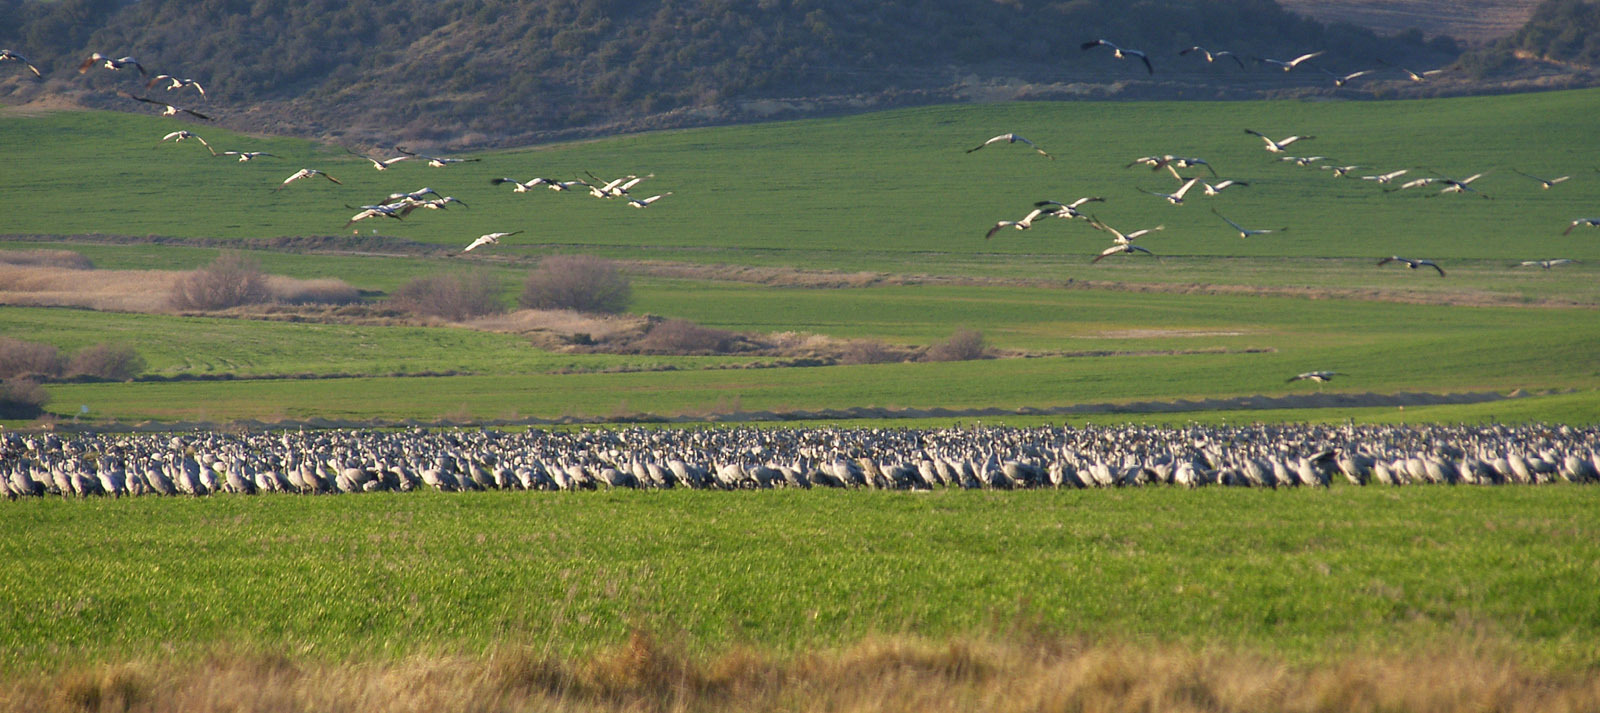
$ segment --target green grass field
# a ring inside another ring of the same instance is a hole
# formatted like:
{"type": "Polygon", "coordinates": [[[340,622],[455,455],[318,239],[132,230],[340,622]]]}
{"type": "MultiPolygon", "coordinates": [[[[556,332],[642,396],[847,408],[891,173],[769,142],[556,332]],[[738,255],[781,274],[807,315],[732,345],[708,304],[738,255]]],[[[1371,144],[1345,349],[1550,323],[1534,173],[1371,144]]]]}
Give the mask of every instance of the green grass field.
{"type": "Polygon", "coordinates": [[[639,262],[634,310],[752,333],[798,332],[926,346],[964,327],[982,330],[990,347],[1036,359],[807,369],[705,370],[762,358],[575,355],[540,352],[518,337],[440,328],[334,326],[0,307],[0,333],[73,348],[110,339],[135,344],[157,375],[343,375],[348,380],[53,385],[58,414],[89,404],[93,418],[116,420],[333,416],[399,418],[711,413],[718,410],[871,407],[1017,408],[1128,400],[1295,393],[1316,388],[1283,380],[1304,370],[1333,369],[1351,374],[1325,389],[1357,392],[1580,389],[1561,417],[1600,418],[1600,366],[1592,356],[1600,337],[1600,233],[1582,227],[1563,237],[1567,223],[1600,207],[1600,173],[1580,159],[1597,143],[1588,119],[1600,105],[1600,90],[1525,95],[1403,102],[1035,103],[928,107],[833,119],[676,131],[475,154],[482,161],[438,169],[406,161],[383,173],[331,146],[196,127],[218,149],[268,149],[282,159],[212,159],[199,145],[158,142],[175,121],[94,111],[7,117],[0,171],[19,206],[0,221],[0,234],[63,237],[5,241],[0,248],[67,247],[115,269],[189,269],[217,255],[215,247],[104,244],[70,239],[85,233],[231,239],[338,234],[352,206],[428,184],[471,205],[359,228],[452,247],[490,230],[526,230],[490,252],[467,259],[252,251],[267,271],[304,278],[335,277],[375,294],[439,270],[482,269],[498,279],[511,305],[528,258],[555,252],[588,252],[639,262]],[[1374,184],[1280,162],[1242,128],[1318,137],[1294,146],[1376,173],[1407,167],[1415,175],[1487,175],[1472,185],[1492,199],[1420,189],[1387,194],[1374,184]],[[1123,230],[1164,224],[1166,229],[1142,240],[1161,257],[1087,261],[1109,240],[1080,221],[1053,221],[983,240],[988,225],[1025,214],[1034,200],[1104,195],[1092,212],[1123,230]],[[919,284],[823,289],[655,275],[650,267],[683,263],[913,277],[919,284]],[[1250,186],[1174,207],[1137,189],[1170,190],[1171,178],[1127,163],[1137,156],[1167,152],[1201,157],[1250,186]],[[637,191],[674,193],[646,210],[544,189],[521,195],[488,183],[492,176],[575,178],[653,172],[637,191]],[[1014,145],[963,151],[1002,130],[1020,131],[1059,157],[1053,162],[1014,145]],[[1436,258],[1450,277],[1372,263],[1389,254],[1436,258]],[[1291,227],[1286,233],[1241,240],[1209,208],[1252,226],[1291,227]],[[272,187],[301,165],[323,168],[344,180],[272,187]],[[1581,260],[1554,270],[1508,267],[1515,261],[1551,256],[1581,260]],[[1575,177],[1547,192],[1512,171],[1575,177]],[[451,371],[463,376],[395,382],[393,375],[451,371]]]}
{"type": "Polygon", "coordinates": [[[1214,644],[1315,663],[1367,652],[1425,650],[1472,641],[1546,669],[1579,670],[1600,666],[1600,599],[1590,596],[1600,559],[1593,487],[1433,488],[1268,491],[1150,489],[1125,491],[907,494],[854,492],[531,494],[166,498],[31,501],[0,506],[0,649],[6,669],[173,651],[186,655],[221,643],[288,652],[307,660],[382,659],[420,653],[467,653],[510,642],[569,653],[622,642],[635,627],[678,636],[700,651],[744,643],[777,650],[840,645],[871,634],[910,633],[938,638],[1026,622],[1045,631],[1183,644],[1214,644]]]}
{"type": "MultiPolygon", "coordinates": [[[[1562,231],[1573,218],[1600,215],[1598,90],[1410,102],[1052,103],[938,106],[822,120],[676,131],[477,154],[481,161],[439,170],[408,162],[381,174],[335,147],[192,126],[220,149],[268,150],[284,158],[241,163],[157,140],[178,121],[87,111],[28,116],[0,108],[1,249],[70,248],[106,269],[195,269],[219,254],[214,244],[108,244],[83,234],[234,240],[344,234],[350,206],[430,185],[471,205],[360,230],[451,247],[500,229],[527,231],[470,257],[250,251],[267,271],[385,293],[418,276],[472,268],[497,278],[509,306],[534,257],[589,252],[631,262],[636,311],[751,333],[795,332],[923,346],[975,327],[1003,358],[961,362],[767,368],[776,358],[571,354],[537,350],[524,337],[445,327],[340,325],[0,306],[0,334],[74,350],[106,340],[134,345],[154,376],[248,379],[49,384],[51,413],[100,423],[311,419],[602,419],[643,413],[710,420],[737,410],[1016,408],[1307,393],[1533,391],[1539,396],[1471,405],[983,417],[984,423],[1451,422],[1600,422],[1600,230],[1562,231]],[[1487,175],[1472,185],[1493,199],[1381,188],[1278,162],[1242,129],[1318,136],[1297,148],[1371,169],[1487,175]],[[1120,229],[1167,226],[1142,242],[1161,257],[1088,262],[1110,240],[1080,222],[1055,221],[982,239],[995,220],[1021,218],[1036,200],[1093,196],[1093,213],[1120,229]],[[1141,155],[1197,155],[1250,186],[1173,208],[1137,188],[1170,190],[1172,179],[1124,164],[1141,155]],[[545,190],[515,195],[489,178],[576,177],[655,173],[640,190],[674,194],[645,210],[545,190]],[[1013,145],[963,150],[1006,130],[1025,134],[1059,157],[1053,162],[1013,145]],[[1393,254],[1439,259],[1448,278],[1373,263],[1393,254]],[[325,169],[342,180],[271,188],[301,166],[325,169]],[[1210,209],[1249,225],[1290,231],[1242,241],[1210,209]],[[1315,368],[1347,374],[1327,386],[1284,380],[1315,368]],[[1546,192],[1510,169],[1575,178],[1546,192]],[[1554,271],[1508,267],[1521,259],[1578,258],[1554,271]],[[863,287],[803,288],[797,273],[863,287]],[[767,269],[769,284],[715,275],[767,269]]],[[[134,697],[167,710],[884,710],[921,699],[918,710],[1158,710],[1224,711],[1592,710],[1594,672],[1600,669],[1600,526],[1592,487],[1336,488],[1320,491],[1134,489],[1085,492],[642,492],[97,499],[0,502],[0,710],[109,710],[134,697]],[[802,685],[835,650],[861,674],[861,693],[839,697],[802,685]],[[1073,677],[1093,679],[1105,703],[1051,699],[1073,677]],[[1120,662],[1100,669],[1068,656],[1072,674],[1028,668],[1066,652],[1120,662]],[[1359,670],[1302,696],[1283,677],[1359,670]],[[663,663],[639,631],[683,649],[688,674],[663,663]],[[1416,690],[1437,692],[1454,707],[1382,698],[1416,690]],[[940,677],[995,686],[989,692],[931,687],[940,677]],[[1495,690],[1457,694],[1460,680],[1495,690]]],[[[903,418],[891,425],[944,425],[954,419],[903,418]]]]}

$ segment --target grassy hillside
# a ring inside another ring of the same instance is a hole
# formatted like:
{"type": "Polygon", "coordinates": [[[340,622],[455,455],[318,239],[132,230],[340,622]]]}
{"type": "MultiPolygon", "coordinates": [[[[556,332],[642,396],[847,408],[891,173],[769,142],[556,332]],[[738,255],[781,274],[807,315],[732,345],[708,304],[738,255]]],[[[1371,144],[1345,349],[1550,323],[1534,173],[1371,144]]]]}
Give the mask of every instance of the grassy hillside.
{"type": "Polygon", "coordinates": [[[547,141],[566,132],[598,133],[758,119],[776,112],[790,116],[964,99],[993,85],[1060,83],[1093,86],[1092,92],[1110,96],[1128,89],[1166,97],[1325,86],[1320,74],[1289,76],[1266,70],[1228,73],[1177,52],[1194,44],[1231,48],[1240,54],[1279,57],[1318,47],[1336,71],[1371,57],[1435,65],[1455,59],[1454,43],[1385,39],[1352,25],[1327,25],[1290,13],[1271,1],[1220,3],[1198,0],[1151,0],[1133,14],[1112,0],[1019,4],[969,0],[886,2],[855,0],[792,0],[737,7],[722,3],[620,3],[610,0],[559,2],[368,0],[332,5],[263,0],[249,4],[220,3],[2,0],[0,4],[0,43],[37,61],[46,79],[0,72],[0,94],[17,102],[63,93],[99,107],[123,103],[112,90],[134,86],[126,76],[100,70],[82,77],[73,70],[92,51],[135,56],[151,71],[198,79],[208,99],[183,91],[232,127],[386,145],[432,141],[481,146],[547,141]],[[1078,46],[1099,36],[1148,50],[1159,68],[1159,76],[1078,46]],[[1057,32],[1018,34],[1025,27],[1055,27],[1057,32]]]}
{"type": "Polygon", "coordinates": [[[8,190],[31,209],[6,215],[5,233],[162,235],[230,238],[338,234],[355,206],[426,185],[465,200],[471,208],[358,227],[419,241],[457,246],[490,229],[526,229],[507,249],[650,248],[649,256],[741,252],[798,266],[872,265],[877,256],[909,262],[952,255],[1091,253],[1104,237],[1077,224],[1049,223],[1034,231],[980,239],[995,220],[1021,218],[1037,199],[1104,195],[1090,211],[1117,227],[1168,225],[1149,241],[1165,257],[1369,257],[1408,248],[1444,259],[1507,260],[1558,254],[1595,258],[1592,240],[1562,239],[1561,230],[1600,200],[1600,176],[1581,157],[1595,140],[1586,120],[1600,104],[1600,90],[1534,95],[1401,102],[1049,103],[934,107],[836,119],[668,132],[469,156],[482,160],[438,170],[410,161],[381,173],[337,148],[284,139],[261,139],[190,125],[221,150],[266,150],[283,157],[245,162],[210,158],[200,146],[158,141],[182,122],[117,114],[69,113],[34,119],[12,117],[3,129],[8,190]],[[1329,172],[1282,163],[1243,128],[1278,136],[1316,135],[1288,153],[1326,155],[1363,173],[1409,169],[1413,175],[1486,176],[1472,186],[1495,200],[1460,195],[1426,198],[1438,189],[1385,194],[1375,183],[1331,178],[1329,172]],[[606,178],[632,173],[656,175],[634,190],[642,196],[672,190],[672,197],[644,211],[542,190],[520,195],[488,183],[494,176],[584,178],[587,171],[606,178]],[[1125,163],[1155,152],[1203,157],[1224,176],[1253,184],[1175,208],[1137,189],[1173,190],[1171,177],[1125,163]],[[1053,162],[1011,145],[963,153],[992,135],[1015,130],[1061,158],[1053,162]],[[1243,241],[1206,208],[1212,206],[1248,226],[1291,227],[1287,234],[1243,241]],[[346,185],[296,183],[277,193],[271,189],[300,167],[322,167],[346,185]],[[1577,176],[1556,190],[1546,191],[1512,172],[1577,176]]]}

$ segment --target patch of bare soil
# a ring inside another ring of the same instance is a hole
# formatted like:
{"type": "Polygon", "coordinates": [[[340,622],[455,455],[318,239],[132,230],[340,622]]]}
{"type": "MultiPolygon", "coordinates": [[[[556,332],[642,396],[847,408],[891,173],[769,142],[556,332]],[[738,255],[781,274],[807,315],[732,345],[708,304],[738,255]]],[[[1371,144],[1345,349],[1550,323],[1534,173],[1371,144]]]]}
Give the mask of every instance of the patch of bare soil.
{"type": "Polygon", "coordinates": [[[1287,9],[1327,23],[1344,22],[1367,28],[1384,35],[1393,35],[1412,28],[1420,29],[1427,36],[1448,35],[1469,44],[1482,45],[1511,33],[1527,22],[1539,0],[1281,0],[1281,4],[1287,9]]]}

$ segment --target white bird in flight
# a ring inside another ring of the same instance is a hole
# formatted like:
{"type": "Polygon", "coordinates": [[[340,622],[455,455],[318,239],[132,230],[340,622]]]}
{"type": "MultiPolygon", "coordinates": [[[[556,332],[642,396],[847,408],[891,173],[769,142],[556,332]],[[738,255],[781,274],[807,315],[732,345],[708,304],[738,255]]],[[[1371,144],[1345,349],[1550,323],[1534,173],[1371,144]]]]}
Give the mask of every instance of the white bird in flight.
{"type": "Polygon", "coordinates": [[[1091,265],[1114,254],[1142,252],[1154,256],[1153,252],[1140,246],[1134,245],[1132,241],[1138,238],[1163,229],[1164,225],[1159,225],[1154,228],[1140,230],[1129,233],[1124,233],[1098,220],[1093,216],[1089,216],[1089,222],[1092,227],[1112,234],[1116,244],[1104,250],[1095,258],[1091,261],[1091,265]]]}
{"type": "Polygon", "coordinates": [[[162,116],[173,116],[181,112],[189,114],[203,120],[212,120],[210,116],[193,110],[177,106],[169,103],[135,95],[124,91],[117,92],[123,96],[130,99],[163,107],[162,116]]]}
{"type": "Polygon", "coordinates": [[[965,151],[970,154],[991,144],[1003,141],[1007,143],[1013,143],[1020,142],[1025,144],[1032,148],[1037,152],[1053,160],[1054,157],[1040,148],[1030,140],[1015,133],[1006,133],[989,139],[977,146],[965,151]]]}
{"type": "Polygon", "coordinates": [[[95,51],[79,65],[78,71],[80,74],[85,73],[99,61],[106,69],[119,70],[128,65],[134,66],[142,76],[147,74],[145,68],[136,60],[132,57],[110,58],[95,51]]]}
{"type": "Polygon", "coordinates": [[[1007,227],[1011,227],[1017,230],[1025,230],[1032,227],[1033,221],[1041,217],[1056,212],[1045,208],[1041,207],[1033,210],[1023,218],[1015,221],[1005,220],[999,221],[985,233],[985,239],[990,239],[997,232],[1007,227]]]}
{"type": "Polygon", "coordinates": [[[564,190],[568,187],[561,184],[563,183],[553,179],[538,177],[532,178],[525,182],[520,182],[514,179],[501,177],[491,179],[491,184],[498,185],[508,183],[513,184],[513,192],[526,192],[537,186],[544,185],[548,186],[553,190],[564,190]]]}
{"type": "Polygon", "coordinates": [[[1201,184],[1204,190],[1204,195],[1209,196],[1216,196],[1229,187],[1238,186],[1249,187],[1249,183],[1232,179],[1226,179],[1215,184],[1205,183],[1201,184]]]}
{"type": "Polygon", "coordinates": [[[1572,221],[1562,235],[1567,235],[1575,228],[1581,225],[1586,225],[1590,227],[1600,227],[1600,218],[1580,218],[1572,221]]]}
{"type": "Polygon", "coordinates": [[[1180,56],[1189,54],[1193,52],[1199,52],[1206,62],[1211,63],[1215,61],[1219,58],[1226,57],[1235,61],[1241,69],[1245,69],[1244,63],[1238,56],[1231,52],[1227,51],[1212,52],[1203,47],[1197,46],[1192,46],[1187,49],[1178,51],[1180,56]]]}
{"type": "Polygon", "coordinates": [[[1445,272],[1441,267],[1431,260],[1425,260],[1413,259],[1397,256],[1392,256],[1380,260],[1377,264],[1381,266],[1393,262],[1404,262],[1410,270],[1416,270],[1421,266],[1427,266],[1431,267],[1437,271],[1441,277],[1445,277],[1445,272]]]}
{"type": "Polygon", "coordinates": [[[156,84],[163,81],[167,81],[169,85],[164,88],[169,91],[188,87],[194,87],[203,97],[205,94],[204,88],[195,80],[188,78],[181,78],[165,74],[158,74],[146,83],[146,89],[150,89],[156,84]]]}
{"type": "Polygon", "coordinates": [[[1344,75],[1337,75],[1326,70],[1321,70],[1326,74],[1333,78],[1336,87],[1343,87],[1352,80],[1371,74],[1378,70],[1364,70],[1351,73],[1344,75]]]}
{"type": "Polygon", "coordinates": [[[1272,65],[1280,68],[1286,72],[1291,71],[1301,64],[1324,54],[1324,50],[1301,55],[1289,61],[1285,61],[1261,57],[1254,58],[1259,62],[1272,65]]]}
{"type": "Polygon", "coordinates": [[[1374,175],[1362,176],[1360,180],[1373,181],[1381,184],[1385,184],[1389,183],[1395,179],[1408,173],[1409,169],[1403,169],[1379,175],[1374,175]]]}
{"type": "Polygon", "coordinates": [[[239,162],[248,162],[263,156],[278,158],[276,155],[263,151],[230,151],[221,152],[218,156],[236,156],[239,162]]]}
{"type": "Polygon", "coordinates": [[[1071,203],[1063,203],[1051,200],[1044,200],[1033,203],[1036,208],[1044,208],[1048,206],[1057,206],[1054,210],[1047,210],[1046,213],[1054,217],[1065,219],[1082,218],[1087,219],[1086,215],[1076,209],[1089,202],[1105,202],[1103,197],[1082,197],[1071,203]]]}
{"type": "Polygon", "coordinates": [[[212,155],[216,156],[217,154],[203,138],[187,130],[179,130],[167,134],[162,137],[162,142],[170,140],[177,142],[181,142],[188,139],[193,139],[205,146],[212,155]]]}
{"type": "Polygon", "coordinates": [[[1486,174],[1478,173],[1463,179],[1443,178],[1437,179],[1442,183],[1446,184],[1446,188],[1441,189],[1439,194],[1472,192],[1484,198],[1490,197],[1470,187],[1469,184],[1486,174]]]}
{"type": "Polygon", "coordinates": [[[462,252],[469,252],[477,248],[487,244],[498,244],[500,238],[522,233],[522,230],[508,232],[495,232],[482,235],[466,247],[462,252]]]}
{"type": "Polygon", "coordinates": [[[642,209],[647,207],[656,201],[666,196],[672,195],[671,191],[641,199],[630,198],[627,202],[628,205],[635,208],[642,209]]]}
{"type": "Polygon", "coordinates": [[[295,181],[315,176],[321,176],[336,184],[343,184],[335,178],[318,169],[301,169],[282,182],[275,190],[280,190],[285,186],[295,181]]]}
{"type": "Polygon", "coordinates": [[[1142,51],[1122,48],[1111,42],[1103,39],[1095,39],[1081,44],[1080,49],[1086,51],[1099,46],[1106,46],[1112,48],[1114,57],[1118,59],[1124,59],[1130,56],[1139,58],[1147,68],[1147,73],[1153,75],[1153,67],[1146,53],[1142,51]]]}
{"type": "Polygon", "coordinates": [[[1516,169],[1511,169],[1515,173],[1540,183],[1542,188],[1548,190],[1556,184],[1569,180],[1572,176],[1566,175],[1551,179],[1545,179],[1522,172],[1516,169]]]}
{"type": "Polygon", "coordinates": [[[1518,267],[1537,266],[1547,270],[1556,266],[1578,262],[1577,260],[1562,258],[1560,259],[1549,259],[1541,260],[1523,261],[1512,267],[1518,267]]]}
{"type": "Polygon", "coordinates": [[[25,57],[8,49],[0,49],[0,62],[7,61],[16,61],[20,62],[30,70],[38,78],[42,78],[40,71],[25,57]]]}
{"type": "Polygon", "coordinates": [[[402,147],[397,146],[396,149],[403,154],[426,160],[428,166],[441,168],[453,164],[467,162],[473,162],[480,161],[480,158],[472,158],[464,159],[458,158],[436,157],[409,151],[402,147]]]}
{"type": "Polygon", "coordinates": [[[1287,146],[1297,141],[1314,139],[1314,136],[1290,136],[1284,139],[1276,141],[1259,132],[1246,128],[1244,132],[1261,138],[1266,144],[1265,149],[1270,152],[1275,153],[1282,153],[1287,146]]]}
{"type": "Polygon", "coordinates": [[[392,165],[399,162],[411,159],[411,155],[403,155],[396,157],[382,160],[374,159],[346,148],[347,153],[360,157],[371,162],[376,170],[381,171],[385,171],[392,165]]]}
{"type": "Polygon", "coordinates": [[[1190,178],[1175,193],[1169,194],[1139,188],[1140,191],[1162,197],[1173,205],[1180,206],[1183,204],[1185,195],[1188,191],[1200,182],[1200,178],[1190,178]]]}
{"type": "Polygon", "coordinates": [[[1247,238],[1252,236],[1270,234],[1276,232],[1281,232],[1286,231],[1290,228],[1285,227],[1277,229],[1248,229],[1231,220],[1213,208],[1212,212],[1222,219],[1239,232],[1240,238],[1247,238]]]}
{"type": "Polygon", "coordinates": [[[1286,383],[1290,383],[1301,380],[1308,380],[1320,383],[1326,382],[1331,380],[1333,376],[1346,375],[1346,374],[1339,372],[1323,370],[1302,373],[1288,379],[1286,383]]]}

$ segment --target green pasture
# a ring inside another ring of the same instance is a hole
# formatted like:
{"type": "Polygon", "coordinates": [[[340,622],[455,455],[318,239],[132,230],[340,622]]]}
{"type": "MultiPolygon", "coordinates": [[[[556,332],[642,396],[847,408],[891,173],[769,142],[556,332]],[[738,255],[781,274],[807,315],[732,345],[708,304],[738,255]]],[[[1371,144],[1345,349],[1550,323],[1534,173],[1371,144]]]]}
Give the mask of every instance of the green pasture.
{"type": "Polygon", "coordinates": [[[1090,636],[1243,648],[1313,662],[1371,653],[1412,653],[1464,646],[1552,670],[1580,670],[1600,665],[1600,598],[1592,596],[1600,559],[1594,487],[1360,489],[1343,486],[1327,490],[1270,491],[1149,489],[1124,491],[908,494],[871,492],[382,494],[338,497],[239,497],[0,501],[0,668],[14,671],[137,655],[194,656],[223,645],[283,652],[298,658],[362,661],[436,652],[474,653],[505,644],[566,653],[624,641],[630,629],[643,628],[705,650],[743,643],[778,650],[849,642],[867,634],[906,632],[933,636],[1021,628],[1090,636]]]}
{"type": "MultiPolygon", "coordinates": [[[[937,343],[959,328],[978,328],[998,354],[1032,356],[954,364],[898,364],[791,369],[721,369],[773,358],[574,355],[536,351],[521,337],[443,328],[337,326],[26,308],[0,308],[0,334],[74,348],[107,340],[133,344],[156,375],[341,376],[322,380],[52,385],[53,410],[110,419],[349,417],[695,415],[730,411],[847,408],[1006,408],[1316,391],[1592,390],[1600,385],[1600,231],[1583,227],[1561,236],[1571,219],[1600,214],[1600,172],[1582,158],[1600,147],[1592,127],[1600,90],[1397,102],[1048,102],[924,107],[840,118],[652,133],[469,155],[482,160],[441,169],[406,161],[381,174],[340,147],[191,126],[219,149],[267,150],[281,156],[244,163],[211,156],[198,144],[159,142],[179,121],[101,111],[7,116],[0,128],[0,178],[19,208],[0,214],[1,249],[62,248],[79,251],[105,269],[190,269],[211,261],[219,249],[191,244],[109,244],[71,237],[91,233],[223,240],[342,234],[352,206],[429,185],[470,205],[358,229],[452,247],[488,231],[525,229],[493,250],[439,259],[374,250],[323,255],[253,249],[266,271],[304,278],[339,278],[376,296],[421,275],[470,270],[496,279],[509,306],[534,258],[553,253],[589,252],[634,261],[635,311],[752,333],[800,332],[913,346],[937,343]],[[1414,175],[1487,173],[1473,185],[1489,197],[1438,194],[1434,187],[1387,194],[1374,184],[1280,162],[1242,129],[1317,136],[1290,153],[1326,155],[1369,174],[1408,167],[1414,175]],[[1091,212],[1123,230],[1166,225],[1141,241],[1160,256],[1088,261],[1110,240],[1081,221],[1052,221],[982,239],[995,220],[1020,218],[1041,198],[1069,199],[1105,195],[1091,212]],[[646,210],[541,188],[522,195],[488,182],[493,176],[577,178],[591,171],[603,177],[653,173],[637,193],[674,192],[646,210]],[[1137,188],[1172,190],[1173,179],[1127,162],[1144,154],[1196,155],[1249,186],[1173,207],[1137,188]],[[665,268],[686,263],[772,269],[765,282],[665,277],[665,268]],[[838,289],[797,288],[789,269],[879,274],[886,284],[838,289]],[[1053,162],[1016,145],[964,150],[1004,130],[1023,133],[1058,157],[1053,162]],[[1286,233],[1242,240],[1208,210],[1212,206],[1253,227],[1290,227],[1286,233]],[[1394,254],[1437,259],[1450,276],[1373,263],[1394,254]],[[1283,383],[1289,375],[1327,368],[1349,375],[1325,386],[1283,383]],[[324,169],[343,180],[274,185],[302,165],[324,169]],[[1509,267],[1516,260],[1552,257],[1582,260],[1553,270],[1509,267]],[[1575,177],[1548,192],[1512,171],[1575,177]],[[393,376],[443,372],[458,376],[396,380],[393,376]]],[[[1592,422],[1592,399],[1559,410],[1592,422]]]]}
{"type": "MultiPolygon", "coordinates": [[[[1008,231],[987,242],[980,237],[996,220],[1020,218],[1041,198],[1107,197],[1091,211],[1125,231],[1164,223],[1168,230],[1145,241],[1159,254],[1181,257],[1376,257],[1405,252],[1447,260],[1505,261],[1549,257],[1600,258],[1600,239],[1559,235],[1571,219],[1592,215],[1600,203],[1600,175],[1584,157],[1598,146],[1591,118],[1600,108],[1600,90],[1391,102],[1044,102],[926,107],[831,119],[674,131],[475,154],[481,161],[438,169],[407,161],[381,173],[335,146],[248,136],[164,118],[90,111],[7,119],[0,132],[7,148],[0,160],[8,191],[29,210],[7,213],[4,233],[102,233],[230,238],[340,234],[353,206],[429,185],[471,205],[358,228],[452,246],[492,230],[527,230],[501,248],[597,250],[695,260],[699,251],[807,266],[918,265],[926,254],[956,261],[986,254],[1092,256],[1105,238],[1080,223],[1050,222],[1027,232],[1008,231]],[[1415,175],[1487,175],[1472,185],[1492,200],[1423,188],[1385,195],[1376,184],[1282,163],[1246,127],[1277,136],[1316,135],[1289,153],[1325,155],[1373,174],[1406,167],[1415,175]],[[1138,156],[1167,153],[1203,157],[1223,175],[1253,184],[1176,208],[1137,189],[1171,190],[1171,177],[1126,164],[1138,156]],[[635,189],[641,196],[672,190],[673,195],[646,210],[542,188],[522,195],[488,182],[493,176],[583,178],[588,171],[605,178],[628,174],[656,174],[635,189]],[[218,149],[251,148],[281,155],[245,163],[210,156],[197,144],[160,143],[160,136],[182,125],[205,135],[218,149]],[[1018,146],[994,145],[968,155],[964,150],[1006,130],[1022,133],[1059,157],[1053,162],[1018,146]],[[1242,240],[1208,211],[1212,206],[1250,227],[1291,227],[1289,233],[1242,240]],[[323,167],[346,184],[300,182],[273,192],[272,187],[301,166],[323,167]],[[1547,192],[1511,170],[1575,178],[1547,192]]],[[[1070,274],[1096,274],[1069,260],[1070,274]]]]}
{"type": "Polygon", "coordinates": [[[726,369],[729,365],[772,362],[772,357],[683,357],[563,354],[536,350],[521,337],[450,328],[372,327],[127,314],[41,308],[0,310],[0,333],[54,343],[66,351],[106,340],[130,344],[144,355],[154,375],[338,376],[343,378],[115,384],[60,384],[50,387],[60,414],[87,404],[98,419],[145,420],[311,417],[395,418],[467,415],[477,418],[705,414],[742,410],[817,410],[861,406],[891,408],[1041,408],[1089,403],[1336,391],[1363,392],[1589,389],[1600,387],[1600,363],[1594,359],[1600,324],[1587,309],[1491,308],[1289,298],[923,285],[823,290],[655,280],[638,288],[638,309],[728,329],[757,333],[800,332],[912,345],[935,343],[959,327],[979,328],[997,353],[1031,356],[952,363],[913,363],[795,368],[726,369]],[[1319,368],[1345,373],[1332,384],[1284,383],[1289,376],[1319,368]],[[455,372],[456,376],[416,377],[422,373],[455,372]]]}

